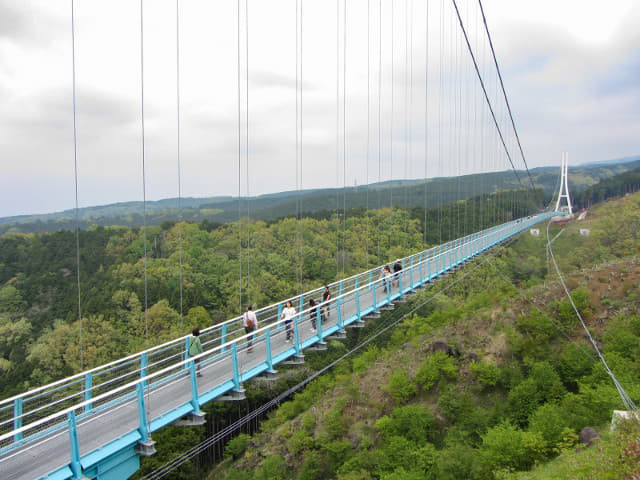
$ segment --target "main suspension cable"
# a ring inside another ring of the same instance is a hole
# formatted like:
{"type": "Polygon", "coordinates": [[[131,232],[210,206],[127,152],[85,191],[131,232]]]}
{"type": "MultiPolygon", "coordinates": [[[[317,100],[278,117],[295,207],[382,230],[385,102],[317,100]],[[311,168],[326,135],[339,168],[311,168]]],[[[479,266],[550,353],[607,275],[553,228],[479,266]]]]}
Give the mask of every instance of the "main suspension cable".
{"type": "Polygon", "coordinates": [[[518,174],[508,149],[498,122],[486,90],[484,82],[477,63],[476,59],[469,41],[468,36],[461,17],[456,0],[452,0],[457,16],[459,24],[463,33],[468,50],[473,62],[475,70],[479,80],[489,109],[501,141],[508,159],[512,167],[512,169],[520,185],[522,186],[522,182],[518,174]]]}

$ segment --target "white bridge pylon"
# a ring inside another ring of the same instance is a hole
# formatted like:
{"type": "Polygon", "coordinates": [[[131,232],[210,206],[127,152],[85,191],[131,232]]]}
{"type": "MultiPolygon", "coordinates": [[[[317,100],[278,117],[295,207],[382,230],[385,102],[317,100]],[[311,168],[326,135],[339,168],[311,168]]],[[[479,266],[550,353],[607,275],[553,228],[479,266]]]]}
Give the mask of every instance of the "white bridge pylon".
{"type": "Polygon", "coordinates": [[[572,206],[569,193],[568,182],[568,152],[562,152],[561,169],[561,177],[560,188],[555,208],[555,212],[559,212],[561,211],[566,212],[570,215],[573,214],[572,210],[572,206]],[[561,206],[561,202],[563,198],[566,199],[567,206],[561,206]]]}

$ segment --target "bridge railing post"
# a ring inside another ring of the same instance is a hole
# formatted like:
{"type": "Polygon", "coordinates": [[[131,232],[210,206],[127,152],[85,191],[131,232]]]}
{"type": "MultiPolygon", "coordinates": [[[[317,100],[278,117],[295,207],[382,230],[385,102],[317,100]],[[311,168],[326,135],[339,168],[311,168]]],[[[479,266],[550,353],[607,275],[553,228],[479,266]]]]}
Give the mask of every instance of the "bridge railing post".
{"type": "Polygon", "coordinates": [[[378,307],[377,302],[377,286],[373,279],[371,284],[373,288],[372,289],[372,299],[374,311],[377,311],[378,307]]]}
{"type": "Polygon", "coordinates": [[[77,432],[75,411],[71,410],[67,415],[70,444],[70,465],[74,478],[82,478],[82,469],[80,461],[79,444],[77,432]]]}
{"type": "Polygon", "coordinates": [[[142,381],[136,384],[139,423],[138,428],[141,438],[141,442],[146,442],[149,438],[149,433],[147,417],[145,404],[144,393],[144,386],[142,381]]]}
{"type": "Polygon", "coordinates": [[[341,306],[342,300],[343,285],[343,281],[340,281],[339,286],[339,295],[336,302],[337,312],[338,317],[337,322],[337,324],[340,330],[344,329],[342,314],[342,310],[341,306]]]}
{"type": "MultiPolygon", "coordinates": [[[[85,374],[84,391],[84,400],[87,401],[92,398],[92,374],[93,373],[89,372],[85,374]]],[[[85,404],[84,411],[89,412],[92,408],[92,403],[85,404]]]]}
{"type": "Polygon", "coordinates": [[[238,359],[237,350],[237,345],[234,341],[231,346],[232,357],[233,373],[233,381],[235,390],[240,390],[241,388],[238,359]]]}
{"type": "MultiPolygon", "coordinates": [[[[23,402],[22,396],[14,400],[14,411],[13,424],[14,430],[19,430],[22,426],[23,402]]],[[[13,438],[14,442],[18,442],[22,440],[23,436],[22,432],[20,432],[15,434],[13,438]]]]}
{"type": "MultiPolygon", "coordinates": [[[[227,324],[226,323],[222,325],[221,330],[220,344],[223,345],[226,343],[227,328],[227,324]]],[[[221,350],[220,350],[223,354],[226,350],[226,346],[223,346],[221,350]]]]}
{"type": "MultiPolygon", "coordinates": [[[[140,360],[140,377],[144,379],[147,375],[147,371],[148,359],[147,352],[143,352],[141,355],[140,360]]],[[[146,380],[142,383],[146,385],[146,380]]]]}
{"type": "Polygon", "coordinates": [[[197,380],[197,376],[196,361],[189,361],[189,368],[191,391],[191,403],[194,413],[200,413],[199,396],[198,391],[197,380]]]}
{"type": "Polygon", "coordinates": [[[419,266],[420,284],[422,285],[424,282],[423,261],[423,254],[421,251],[419,258],[419,266]]]}
{"type": "Polygon", "coordinates": [[[294,344],[296,355],[299,356],[301,352],[300,344],[299,327],[299,321],[301,318],[300,314],[296,315],[293,320],[294,338],[294,344]]]}
{"type": "Polygon", "coordinates": [[[266,356],[266,360],[269,371],[273,372],[273,361],[271,343],[271,332],[269,327],[265,331],[266,356]]]}

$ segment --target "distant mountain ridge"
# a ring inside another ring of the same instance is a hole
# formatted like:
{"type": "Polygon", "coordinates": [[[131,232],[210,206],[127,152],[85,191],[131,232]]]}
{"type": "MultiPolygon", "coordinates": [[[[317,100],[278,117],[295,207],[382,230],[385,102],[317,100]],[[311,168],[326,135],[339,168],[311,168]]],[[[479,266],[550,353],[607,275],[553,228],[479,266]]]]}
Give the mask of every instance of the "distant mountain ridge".
{"type": "MultiPolygon", "coordinates": [[[[137,227],[142,225],[145,220],[147,225],[159,225],[164,222],[174,222],[180,220],[195,222],[227,223],[237,220],[239,210],[244,217],[249,213],[253,220],[270,220],[299,213],[311,213],[323,210],[338,210],[356,208],[375,208],[397,206],[406,208],[443,205],[483,194],[529,186],[528,174],[519,170],[520,184],[511,170],[454,177],[443,177],[415,180],[390,180],[365,186],[287,191],[242,198],[228,196],[172,198],[146,202],[146,220],[143,214],[143,201],[124,202],[101,206],[85,207],[78,209],[79,225],[83,230],[93,225],[137,227]]],[[[61,212],[0,218],[0,233],[28,233],[63,230],[74,230],[76,226],[76,211],[72,209],[61,212]]],[[[592,163],[570,168],[569,182],[571,191],[577,193],[607,178],[640,167],[640,156],[592,163]]],[[[559,167],[539,167],[529,170],[535,186],[543,189],[549,198],[559,187],[559,167]]]]}

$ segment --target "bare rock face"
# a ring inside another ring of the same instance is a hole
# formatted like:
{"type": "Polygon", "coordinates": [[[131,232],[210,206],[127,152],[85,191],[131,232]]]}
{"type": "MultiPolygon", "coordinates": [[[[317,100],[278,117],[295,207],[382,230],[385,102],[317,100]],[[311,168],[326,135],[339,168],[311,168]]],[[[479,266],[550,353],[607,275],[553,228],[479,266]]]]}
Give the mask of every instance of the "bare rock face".
{"type": "Polygon", "coordinates": [[[595,439],[599,439],[600,437],[599,433],[594,429],[590,427],[584,427],[581,431],[579,435],[579,442],[585,444],[585,446],[589,447],[593,445],[595,439]]]}
{"type": "Polygon", "coordinates": [[[436,352],[448,353],[449,348],[446,339],[441,339],[433,342],[431,346],[431,351],[435,353],[436,352]]]}
{"type": "Polygon", "coordinates": [[[474,362],[479,362],[480,359],[479,358],[477,354],[473,352],[470,352],[467,356],[468,360],[474,362]]]}
{"type": "Polygon", "coordinates": [[[447,350],[448,355],[453,357],[458,358],[462,355],[461,354],[458,348],[455,345],[453,346],[448,347],[448,352],[447,350]]]}

